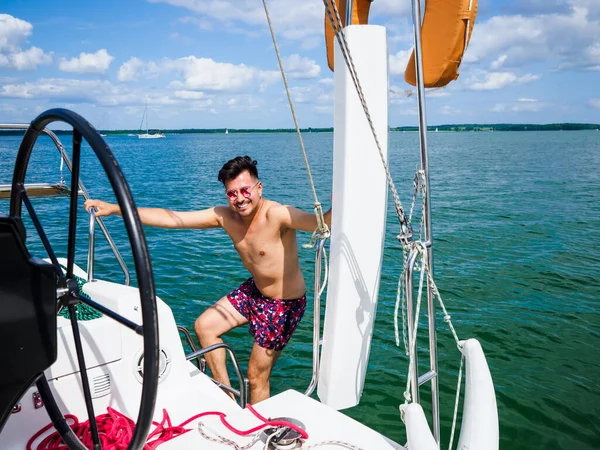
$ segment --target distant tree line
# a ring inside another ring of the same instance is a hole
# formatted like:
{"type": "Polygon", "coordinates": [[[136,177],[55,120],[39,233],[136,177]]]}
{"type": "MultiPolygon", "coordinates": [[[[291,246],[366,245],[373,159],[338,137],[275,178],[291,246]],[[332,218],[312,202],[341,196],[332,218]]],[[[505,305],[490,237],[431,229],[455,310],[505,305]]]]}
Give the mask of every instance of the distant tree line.
{"type": "MultiPolygon", "coordinates": [[[[600,129],[600,124],[568,123],[557,123],[553,124],[454,124],[446,125],[428,126],[428,131],[449,131],[453,132],[476,131],[482,131],[486,132],[493,131],[556,131],[563,130],[567,131],[588,130],[600,129]]],[[[407,127],[395,127],[389,129],[392,131],[418,131],[418,127],[413,126],[407,127]]]]}
{"type": "MultiPolygon", "coordinates": [[[[600,124],[570,123],[557,123],[553,124],[466,124],[432,125],[428,126],[428,131],[461,132],[465,132],[476,131],[480,132],[503,131],[555,131],[562,130],[566,131],[587,130],[595,130],[600,129],[600,124]]],[[[167,134],[204,134],[247,133],[289,133],[297,131],[291,128],[261,129],[247,129],[205,128],[203,129],[181,129],[161,130],[167,134]]],[[[126,135],[131,134],[136,135],[140,132],[137,130],[98,130],[100,133],[110,135],[126,135]]],[[[24,130],[0,130],[0,135],[24,136],[24,130]]],[[[304,133],[317,132],[332,132],[334,128],[309,128],[300,129],[304,133]]],[[[400,127],[390,127],[390,131],[418,131],[418,127],[414,126],[404,126],[400,127]]],[[[58,135],[70,135],[72,130],[53,130],[58,135]]]]}

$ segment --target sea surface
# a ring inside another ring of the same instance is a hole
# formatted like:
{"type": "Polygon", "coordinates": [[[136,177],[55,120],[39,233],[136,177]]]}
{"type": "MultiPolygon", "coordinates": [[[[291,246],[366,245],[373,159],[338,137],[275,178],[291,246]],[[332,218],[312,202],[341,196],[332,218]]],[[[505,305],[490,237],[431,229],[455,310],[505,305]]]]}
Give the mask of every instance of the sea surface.
{"type": "MultiPolygon", "coordinates": [[[[481,341],[494,379],[499,412],[501,449],[512,450],[541,449],[592,450],[600,447],[600,131],[565,132],[521,132],[429,133],[430,182],[435,278],[461,340],[474,336],[481,341]]],[[[142,140],[126,136],[109,136],[105,138],[120,164],[138,205],[190,210],[225,204],[225,196],[216,174],[225,161],[237,155],[250,155],[257,160],[265,197],[312,212],[312,195],[296,134],[284,134],[195,134],[169,135],[163,140],[142,140]]],[[[201,312],[248,277],[223,230],[165,230],[146,227],[158,295],[172,307],[177,322],[191,329],[194,321],[201,312]]],[[[402,347],[395,346],[393,322],[396,287],[401,268],[401,250],[396,238],[399,225],[390,199],[382,282],[365,389],[360,405],[344,412],[400,443],[405,443],[405,432],[398,413],[406,381],[407,361],[402,347]]],[[[309,384],[312,367],[312,301],[303,320],[272,374],[272,393],[294,388],[303,392],[309,384]]],[[[442,449],[448,446],[460,357],[452,337],[438,312],[442,433],[442,449]]],[[[418,133],[390,133],[390,168],[405,207],[409,208],[418,153],[418,133]]],[[[318,194],[327,209],[331,193],[333,134],[327,133],[303,134],[318,194]]],[[[34,205],[57,253],[66,254],[68,199],[34,199],[34,205]]],[[[27,180],[53,182],[60,180],[60,161],[48,137],[40,137],[30,161],[27,180]]],[[[88,146],[83,147],[82,178],[92,198],[114,199],[102,169],[88,146]]],[[[122,282],[124,277],[103,238],[97,237],[95,277],[122,282]]],[[[0,183],[10,183],[20,137],[0,137],[0,183]]],[[[243,328],[225,336],[246,368],[253,338],[243,328]]],[[[121,218],[112,216],[105,221],[129,266],[133,268],[121,218]]],[[[87,219],[82,207],[79,216],[77,263],[86,268],[87,219]]],[[[301,249],[300,254],[308,287],[313,287],[313,250],[301,249]]],[[[34,229],[29,227],[29,246],[35,254],[44,255],[34,229]]],[[[0,199],[0,213],[8,213],[8,201],[0,199]]],[[[299,243],[308,242],[309,234],[300,232],[299,243]]],[[[429,395],[425,388],[421,396],[427,409],[429,395]]],[[[60,136],[70,153],[69,136],[60,136]]]]}

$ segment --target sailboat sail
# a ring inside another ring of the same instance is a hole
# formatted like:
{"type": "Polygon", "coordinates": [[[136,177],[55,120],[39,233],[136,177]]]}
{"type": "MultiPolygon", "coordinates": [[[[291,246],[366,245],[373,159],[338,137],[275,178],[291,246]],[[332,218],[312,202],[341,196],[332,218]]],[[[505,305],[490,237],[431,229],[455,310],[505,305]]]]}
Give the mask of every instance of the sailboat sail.
{"type": "Polygon", "coordinates": [[[140,126],[140,132],[138,135],[138,139],[156,139],[165,138],[165,134],[161,132],[157,131],[150,133],[148,126],[148,106],[146,101],[146,103],[140,126]],[[142,127],[144,123],[144,119],[146,126],[146,133],[142,133],[142,127]]]}

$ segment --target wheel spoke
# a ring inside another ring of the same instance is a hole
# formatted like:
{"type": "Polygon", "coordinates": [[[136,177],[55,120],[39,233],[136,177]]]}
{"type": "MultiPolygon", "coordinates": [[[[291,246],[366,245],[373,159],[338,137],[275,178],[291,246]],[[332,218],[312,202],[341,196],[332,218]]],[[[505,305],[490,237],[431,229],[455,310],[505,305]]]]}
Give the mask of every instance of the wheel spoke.
{"type": "Polygon", "coordinates": [[[45,249],[53,265],[61,276],[64,276],[63,270],[58,261],[53,249],[38,217],[29,198],[26,193],[25,189],[23,189],[20,194],[23,202],[38,233],[45,249]]]}
{"type": "Polygon", "coordinates": [[[71,295],[76,298],[80,301],[90,306],[99,311],[128,328],[134,331],[137,335],[143,336],[143,326],[136,323],[124,317],[103,305],[81,295],[75,292],[72,292],[71,295]]]}
{"type": "Polygon", "coordinates": [[[77,356],[85,401],[86,407],[88,413],[90,429],[91,432],[94,449],[101,449],[97,425],[94,411],[89,382],[84,356],[79,328],[75,306],[70,305],[68,306],[77,356]]]}
{"type": "Polygon", "coordinates": [[[69,226],[67,261],[67,278],[71,278],[73,275],[73,270],[75,254],[77,217],[78,204],[79,186],[80,159],[81,141],[81,134],[75,129],[73,129],[73,148],[72,165],[71,188],[70,203],[69,226]]]}

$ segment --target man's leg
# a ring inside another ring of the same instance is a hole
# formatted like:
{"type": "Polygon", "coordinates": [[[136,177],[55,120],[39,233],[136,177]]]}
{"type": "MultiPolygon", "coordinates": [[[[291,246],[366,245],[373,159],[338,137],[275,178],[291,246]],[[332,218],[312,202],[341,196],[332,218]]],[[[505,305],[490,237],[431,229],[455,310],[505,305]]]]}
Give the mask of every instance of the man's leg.
{"type": "MultiPolygon", "coordinates": [[[[242,325],[248,322],[231,304],[227,297],[223,297],[196,319],[194,329],[202,347],[203,348],[222,342],[221,336],[228,331],[234,328],[242,325]]],[[[218,349],[205,354],[205,358],[211,371],[213,378],[223,384],[230,385],[230,381],[228,375],[226,367],[226,358],[225,349],[218,349]]]]}
{"type": "Polygon", "coordinates": [[[250,386],[250,403],[254,404],[270,397],[270,377],[271,371],[276,361],[281,353],[281,351],[262,348],[255,342],[250,357],[248,368],[248,378],[250,386]]]}

